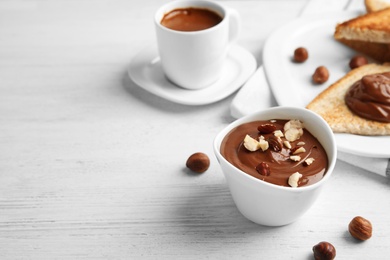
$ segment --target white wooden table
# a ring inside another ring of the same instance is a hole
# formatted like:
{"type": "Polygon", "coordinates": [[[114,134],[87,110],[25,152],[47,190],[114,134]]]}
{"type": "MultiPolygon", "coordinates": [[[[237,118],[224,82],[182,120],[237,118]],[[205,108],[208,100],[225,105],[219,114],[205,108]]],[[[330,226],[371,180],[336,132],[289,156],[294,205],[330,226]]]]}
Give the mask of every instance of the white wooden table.
{"type": "MultiPolygon", "coordinates": [[[[148,93],[137,86],[128,78],[126,70],[132,57],[143,47],[154,42],[153,14],[162,2],[157,0],[116,1],[98,0],[74,1],[20,1],[2,0],[0,7],[0,259],[248,259],[312,259],[312,246],[323,240],[331,242],[337,249],[338,259],[387,259],[390,254],[390,185],[388,179],[338,161],[334,174],[317,203],[298,221],[288,226],[273,228],[256,225],[245,219],[235,207],[220,169],[212,151],[212,142],[217,132],[233,120],[228,110],[233,96],[214,104],[193,107],[172,103],[148,93]],[[357,214],[372,220],[374,228],[373,238],[361,244],[351,238],[347,230],[348,223],[357,214]],[[211,168],[202,175],[193,174],[185,169],[185,161],[190,154],[200,151],[207,153],[211,159],[211,168]]],[[[253,53],[260,65],[263,44],[268,35],[279,26],[295,18],[306,4],[307,0],[260,1],[225,1],[226,5],[236,8],[242,15],[243,25],[239,44],[253,53]]]]}

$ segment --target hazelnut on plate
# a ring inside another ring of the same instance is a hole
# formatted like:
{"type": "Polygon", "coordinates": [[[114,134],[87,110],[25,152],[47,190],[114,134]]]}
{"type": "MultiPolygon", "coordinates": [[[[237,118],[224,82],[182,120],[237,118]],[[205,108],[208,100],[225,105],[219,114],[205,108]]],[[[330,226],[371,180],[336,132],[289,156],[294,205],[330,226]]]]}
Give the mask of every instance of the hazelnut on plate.
{"type": "Polygon", "coordinates": [[[367,59],[363,56],[359,55],[354,56],[350,61],[349,66],[352,69],[357,68],[364,65],[368,64],[368,63],[367,59]]]}
{"type": "Polygon", "coordinates": [[[329,78],[329,73],[328,69],[324,66],[319,66],[315,71],[313,75],[312,76],[313,82],[317,84],[321,84],[326,82],[329,78]]]}
{"type": "Polygon", "coordinates": [[[308,53],[307,49],[303,47],[298,47],[300,48],[295,49],[294,54],[294,61],[297,62],[301,63],[307,60],[308,58],[308,53]]]}

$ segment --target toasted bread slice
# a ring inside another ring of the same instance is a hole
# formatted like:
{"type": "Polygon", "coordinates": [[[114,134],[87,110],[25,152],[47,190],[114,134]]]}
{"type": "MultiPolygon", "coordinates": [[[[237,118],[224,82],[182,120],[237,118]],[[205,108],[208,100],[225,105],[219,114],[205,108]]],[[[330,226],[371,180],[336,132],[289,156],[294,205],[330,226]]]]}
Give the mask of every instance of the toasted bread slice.
{"type": "Polygon", "coordinates": [[[390,135],[390,123],[384,123],[370,120],[360,117],[349,110],[349,109],[345,103],[344,98],[346,93],[352,84],[361,79],[363,76],[377,73],[390,72],[390,63],[386,63],[382,65],[376,64],[370,64],[362,66],[352,70],[343,77],[322,92],[307,105],[307,108],[315,112],[324,118],[335,133],[346,133],[371,136],[378,135],[390,135]]]}
{"type": "Polygon", "coordinates": [[[363,41],[352,40],[340,39],[339,41],[349,47],[355,50],[360,53],[364,54],[380,62],[381,63],[386,62],[390,62],[390,44],[382,43],[367,42],[363,41]]]}
{"type": "Polygon", "coordinates": [[[373,12],[384,9],[390,7],[390,0],[365,0],[365,5],[367,12],[373,12]]]}
{"type": "Polygon", "coordinates": [[[390,7],[382,10],[365,14],[352,19],[337,25],[334,35],[335,39],[340,40],[340,39],[353,40],[363,41],[367,42],[386,43],[390,43],[390,7]]]}
{"type": "Polygon", "coordinates": [[[390,62],[390,6],[389,8],[363,15],[337,25],[334,35],[335,39],[349,47],[374,59],[380,62],[390,62]]]}

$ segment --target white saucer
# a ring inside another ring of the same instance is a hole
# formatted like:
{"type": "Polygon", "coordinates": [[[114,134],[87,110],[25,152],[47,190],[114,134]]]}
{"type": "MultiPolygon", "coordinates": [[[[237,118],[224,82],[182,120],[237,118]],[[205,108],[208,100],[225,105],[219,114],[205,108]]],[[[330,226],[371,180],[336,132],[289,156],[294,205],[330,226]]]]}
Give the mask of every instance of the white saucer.
{"type": "Polygon", "coordinates": [[[131,62],[128,71],[129,76],[137,85],[150,92],[156,95],[176,103],[188,105],[202,105],[215,102],[227,97],[243,85],[248,78],[253,74],[256,68],[256,61],[253,55],[245,49],[234,44],[229,50],[227,60],[224,66],[222,76],[219,80],[210,86],[199,90],[188,90],[177,86],[169,81],[164,75],[156,46],[151,46],[143,50],[134,57],[131,62]]]}

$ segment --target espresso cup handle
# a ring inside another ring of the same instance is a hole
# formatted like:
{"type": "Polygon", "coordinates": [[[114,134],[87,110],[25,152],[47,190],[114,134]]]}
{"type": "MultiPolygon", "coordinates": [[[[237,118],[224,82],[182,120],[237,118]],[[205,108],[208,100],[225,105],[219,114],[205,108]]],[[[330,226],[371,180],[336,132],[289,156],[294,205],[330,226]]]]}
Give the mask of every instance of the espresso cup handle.
{"type": "Polygon", "coordinates": [[[231,43],[236,41],[239,35],[241,27],[241,19],[239,13],[234,9],[229,8],[228,10],[229,22],[229,42],[231,43]]]}

